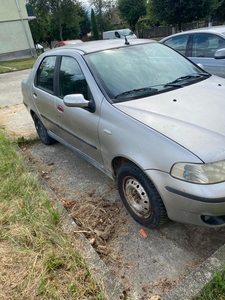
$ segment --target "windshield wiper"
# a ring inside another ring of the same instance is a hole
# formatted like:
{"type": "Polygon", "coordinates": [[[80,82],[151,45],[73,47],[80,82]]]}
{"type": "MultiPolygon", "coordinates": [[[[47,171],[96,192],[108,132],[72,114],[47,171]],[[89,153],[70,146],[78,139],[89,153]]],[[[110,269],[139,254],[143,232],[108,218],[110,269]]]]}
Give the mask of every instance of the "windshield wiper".
{"type": "Polygon", "coordinates": [[[126,91],[115,96],[115,100],[116,99],[122,96],[127,95],[146,92],[147,91],[148,93],[149,91],[151,95],[152,91],[154,93],[158,91],[158,89],[153,88],[149,87],[145,87],[145,88],[134,89],[132,90],[126,91]]]}
{"type": "MultiPolygon", "coordinates": [[[[194,79],[204,76],[204,77],[208,77],[211,75],[207,73],[197,73],[195,74],[190,75],[182,76],[178,78],[173,81],[166,84],[164,85],[167,86],[174,86],[174,84],[178,83],[178,82],[190,79],[194,79]]],[[[181,83],[180,86],[182,86],[181,83]]]]}

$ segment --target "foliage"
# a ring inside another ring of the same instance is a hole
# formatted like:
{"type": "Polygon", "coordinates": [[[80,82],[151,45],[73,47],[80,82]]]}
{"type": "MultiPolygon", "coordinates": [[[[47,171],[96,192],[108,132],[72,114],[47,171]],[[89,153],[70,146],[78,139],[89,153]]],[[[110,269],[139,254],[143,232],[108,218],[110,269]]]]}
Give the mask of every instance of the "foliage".
{"type": "Polygon", "coordinates": [[[95,13],[96,19],[99,29],[101,33],[106,30],[108,30],[110,26],[109,25],[108,15],[115,1],[111,0],[89,0],[90,4],[90,5],[94,7],[94,11],[95,13]]]}
{"type": "Polygon", "coordinates": [[[225,0],[211,0],[211,5],[210,16],[213,20],[220,21],[224,21],[225,19],[225,0]]]}
{"type": "Polygon", "coordinates": [[[149,9],[156,20],[160,22],[165,21],[169,24],[176,25],[177,23],[181,31],[181,24],[183,23],[200,20],[200,19],[204,18],[209,15],[210,9],[211,0],[192,0],[188,1],[184,0],[150,0],[148,3],[149,9]]]}
{"type": "Polygon", "coordinates": [[[80,38],[88,33],[90,29],[90,22],[86,11],[83,7],[80,2],[76,2],[72,0],[48,0],[50,1],[42,0],[28,0],[28,5],[32,5],[35,17],[37,18],[30,23],[31,30],[35,43],[48,41],[50,45],[50,40],[62,40],[80,38]]]}
{"type": "Polygon", "coordinates": [[[91,11],[91,22],[92,32],[93,38],[94,40],[98,40],[99,38],[98,30],[95,14],[93,8],[91,11]]]}
{"type": "Polygon", "coordinates": [[[135,0],[118,0],[118,8],[121,16],[123,20],[127,22],[130,26],[130,27],[134,32],[135,28],[135,27],[140,17],[146,15],[146,0],[139,0],[138,2],[135,0]]]}
{"type": "Polygon", "coordinates": [[[80,32],[79,37],[82,38],[82,37],[87,35],[91,30],[91,25],[90,20],[88,15],[88,11],[84,9],[81,5],[77,5],[77,11],[78,15],[80,18],[79,24],[80,28],[80,32]]]}

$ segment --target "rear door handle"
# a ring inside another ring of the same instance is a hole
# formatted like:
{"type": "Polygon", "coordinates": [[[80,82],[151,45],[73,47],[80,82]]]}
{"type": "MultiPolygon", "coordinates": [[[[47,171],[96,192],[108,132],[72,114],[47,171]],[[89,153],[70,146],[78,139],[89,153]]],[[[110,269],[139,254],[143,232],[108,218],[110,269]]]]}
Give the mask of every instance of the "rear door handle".
{"type": "Polygon", "coordinates": [[[37,94],[35,93],[33,93],[33,96],[36,100],[37,98],[37,94]]]}

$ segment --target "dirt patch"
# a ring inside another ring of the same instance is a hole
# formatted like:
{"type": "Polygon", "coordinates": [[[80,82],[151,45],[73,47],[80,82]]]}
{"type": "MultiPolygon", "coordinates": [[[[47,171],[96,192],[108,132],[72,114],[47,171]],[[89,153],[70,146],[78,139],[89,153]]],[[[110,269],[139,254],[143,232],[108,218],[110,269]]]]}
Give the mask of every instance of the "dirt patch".
{"type": "MultiPolygon", "coordinates": [[[[53,162],[51,161],[46,164],[43,160],[34,158],[29,152],[30,145],[24,145],[20,148],[25,152],[29,159],[38,171],[39,175],[43,178],[54,192],[61,203],[67,210],[69,215],[73,218],[77,226],[76,232],[83,233],[104,262],[108,265],[113,264],[121,264],[120,255],[113,245],[113,241],[118,238],[119,235],[127,234],[128,220],[127,216],[128,214],[121,202],[109,201],[110,194],[117,191],[117,187],[115,185],[111,187],[102,195],[97,188],[97,187],[87,192],[84,192],[68,185],[66,180],[61,179],[65,177],[63,167],[60,171],[60,176],[57,175],[57,168],[53,162]]],[[[68,160],[64,160],[64,164],[68,164],[68,160]]]]}
{"type": "Polygon", "coordinates": [[[5,107],[0,109],[0,124],[8,131],[9,131],[12,136],[19,137],[23,137],[28,139],[31,138],[31,139],[37,137],[37,133],[36,133],[33,121],[31,117],[28,113],[24,108],[24,104],[18,104],[16,105],[7,106],[5,107]]]}
{"type": "Polygon", "coordinates": [[[121,210],[121,205],[114,203],[110,203],[107,200],[103,199],[97,195],[95,190],[93,190],[89,193],[79,194],[74,201],[68,200],[64,198],[61,199],[61,203],[66,207],[68,211],[70,216],[74,219],[78,227],[77,231],[83,233],[99,255],[106,264],[109,264],[110,262],[117,263],[121,263],[118,253],[115,253],[115,249],[110,246],[112,241],[120,234],[126,233],[125,227],[126,229],[127,216],[123,214],[123,210],[121,210]]]}
{"type": "Polygon", "coordinates": [[[142,289],[144,293],[140,300],[144,300],[149,299],[148,297],[150,296],[150,300],[160,300],[162,296],[170,291],[177,283],[176,281],[172,281],[167,279],[161,279],[153,283],[148,284],[143,286],[142,289]]]}

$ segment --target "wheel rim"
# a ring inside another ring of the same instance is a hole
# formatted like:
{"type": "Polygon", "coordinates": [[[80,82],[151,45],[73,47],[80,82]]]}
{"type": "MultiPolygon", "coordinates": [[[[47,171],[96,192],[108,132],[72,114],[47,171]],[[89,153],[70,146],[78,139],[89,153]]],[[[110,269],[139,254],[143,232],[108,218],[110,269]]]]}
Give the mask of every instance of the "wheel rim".
{"type": "Polygon", "coordinates": [[[152,210],[150,200],[144,188],[143,187],[135,178],[131,177],[125,177],[124,180],[123,189],[126,200],[130,207],[135,213],[137,215],[142,218],[146,219],[147,217],[148,219],[151,214],[152,210]]]}

